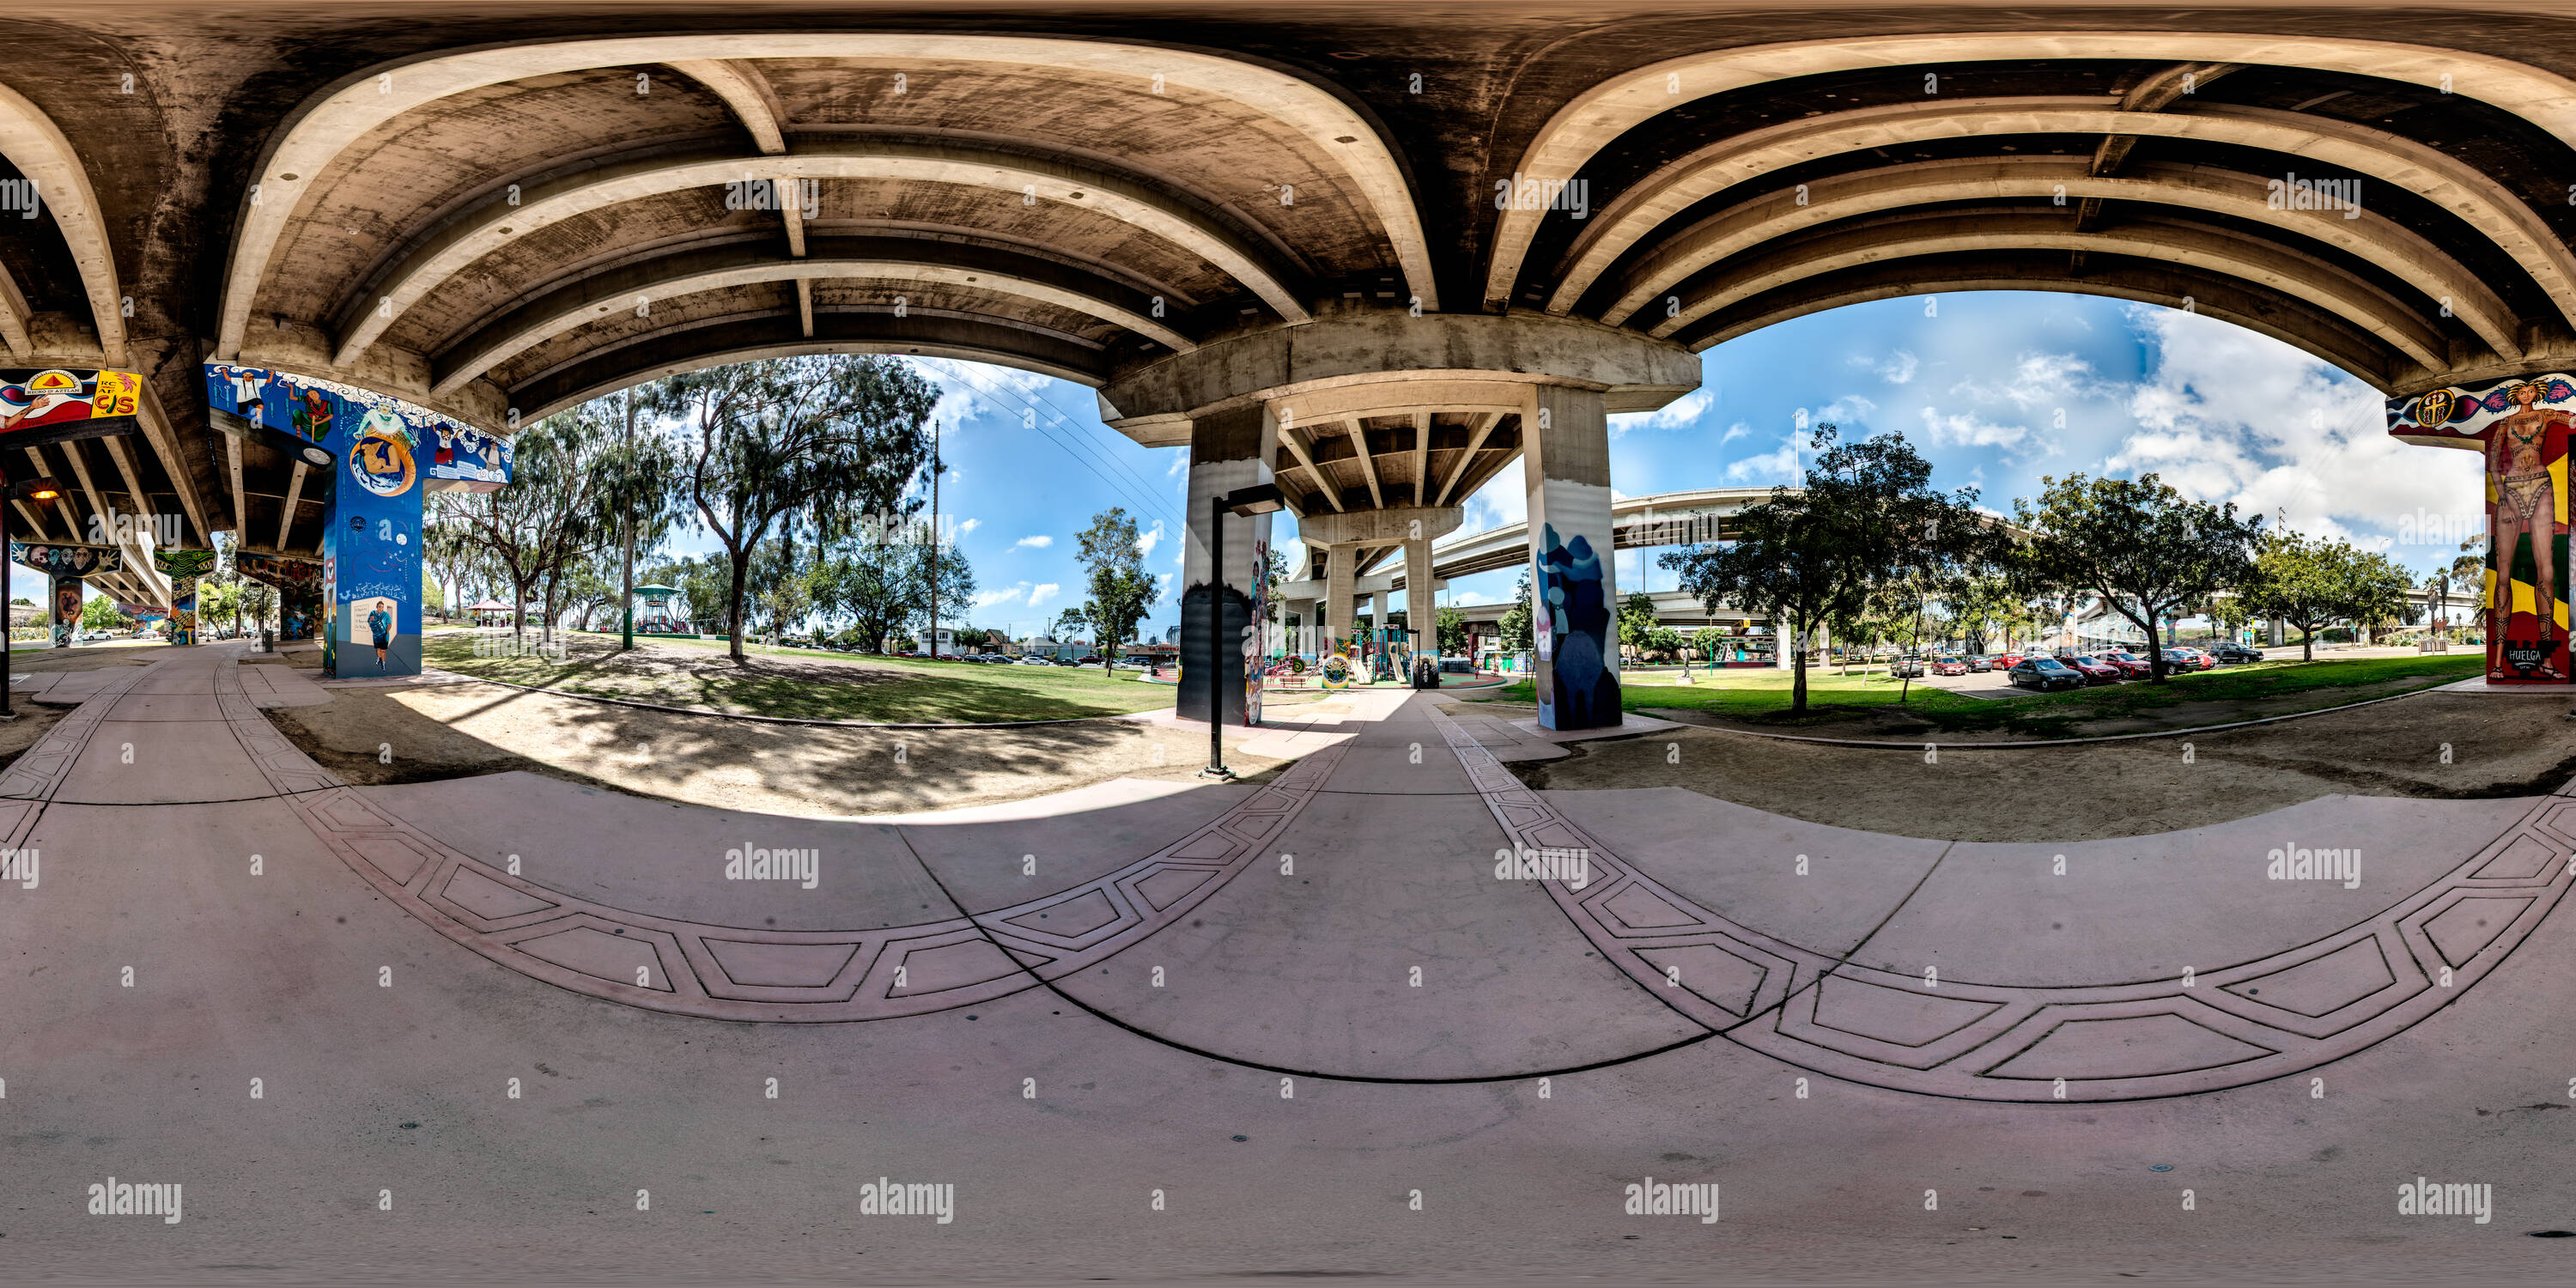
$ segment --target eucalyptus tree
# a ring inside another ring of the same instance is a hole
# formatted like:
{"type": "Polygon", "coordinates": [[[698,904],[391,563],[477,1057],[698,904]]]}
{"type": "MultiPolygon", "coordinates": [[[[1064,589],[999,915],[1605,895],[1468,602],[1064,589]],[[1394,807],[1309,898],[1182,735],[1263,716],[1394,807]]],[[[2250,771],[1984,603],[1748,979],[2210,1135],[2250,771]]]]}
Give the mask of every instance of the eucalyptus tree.
{"type": "Polygon", "coordinates": [[[657,383],[647,404],[654,414],[680,418],[681,485],[699,520],[724,545],[732,574],[725,607],[732,660],[743,665],[744,587],[752,551],[793,515],[826,544],[875,518],[893,513],[930,452],[929,416],[938,399],[937,388],[904,364],[876,356],[829,355],[762,360],[676,376],[657,383]]]}
{"type": "Polygon", "coordinates": [[[2015,501],[2017,520],[2030,533],[2019,563],[2029,580],[2088,594],[2141,629],[2147,637],[2152,683],[2165,681],[2162,623],[2212,598],[2213,593],[2241,586],[2253,569],[2252,555],[2263,529],[2260,515],[2239,519],[2234,505],[2190,500],[2152,473],[2134,480],[2076,474],[2060,480],[2043,476],[2039,502],[2015,501]]]}

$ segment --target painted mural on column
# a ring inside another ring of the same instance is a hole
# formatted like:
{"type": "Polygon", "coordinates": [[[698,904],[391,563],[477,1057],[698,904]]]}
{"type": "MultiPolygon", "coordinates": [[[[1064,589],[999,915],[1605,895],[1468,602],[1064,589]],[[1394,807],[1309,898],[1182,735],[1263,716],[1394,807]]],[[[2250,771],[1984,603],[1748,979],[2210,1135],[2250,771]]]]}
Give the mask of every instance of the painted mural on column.
{"type": "Polygon", "coordinates": [[[76,578],[122,571],[122,550],[112,547],[11,540],[9,544],[11,562],[56,578],[70,577],[76,578]]]}
{"type": "Polygon", "coordinates": [[[1570,544],[1561,542],[1554,524],[1541,523],[1542,546],[1536,565],[1532,621],[1536,656],[1553,664],[1533,668],[1543,725],[1552,729],[1579,729],[1614,726],[1622,721],[1619,678],[1611,665],[1610,638],[1614,615],[1605,595],[1602,563],[1586,537],[1578,533],[1570,544]]]}
{"type": "Polygon", "coordinates": [[[137,415],[142,379],[138,373],[109,370],[44,369],[0,371],[0,432],[59,425],[70,422],[137,415]]]}
{"type": "Polygon", "coordinates": [[[1243,724],[1257,726],[1261,720],[1262,691],[1266,667],[1266,628],[1269,606],[1269,540],[1265,537],[1254,541],[1253,574],[1249,621],[1243,630],[1244,676],[1245,691],[1243,724]]]}
{"type": "Polygon", "coordinates": [[[2478,450],[2483,456],[2489,539],[2488,567],[2480,600],[2485,614],[2490,684],[2567,684],[2570,680],[2568,587],[2568,433],[2576,418],[2576,375],[2549,373],[2433,390],[2388,402],[2390,434],[2413,443],[2478,450]]]}
{"type": "MultiPolygon", "coordinates": [[[[425,493],[435,490],[491,491],[507,483],[513,458],[510,443],[451,417],[370,390],[292,373],[222,364],[206,365],[209,406],[317,443],[341,458],[327,491],[318,630],[325,642],[324,669],[335,676],[414,675],[420,672],[423,514],[425,493]]],[[[282,605],[292,594],[281,585],[282,605]]]]}
{"type": "Polygon", "coordinates": [[[52,641],[55,647],[68,647],[80,628],[84,582],[78,577],[54,578],[51,589],[51,606],[52,641]]]}
{"type": "Polygon", "coordinates": [[[290,641],[312,639],[319,619],[323,566],[319,561],[249,554],[234,555],[234,568],[243,575],[273,587],[279,592],[280,618],[279,640],[290,641]]]}
{"type": "Polygon", "coordinates": [[[168,639],[172,645],[192,645],[198,642],[199,625],[197,615],[199,579],[213,570],[216,559],[214,551],[196,550],[160,550],[153,555],[156,568],[171,581],[171,607],[168,639]]]}

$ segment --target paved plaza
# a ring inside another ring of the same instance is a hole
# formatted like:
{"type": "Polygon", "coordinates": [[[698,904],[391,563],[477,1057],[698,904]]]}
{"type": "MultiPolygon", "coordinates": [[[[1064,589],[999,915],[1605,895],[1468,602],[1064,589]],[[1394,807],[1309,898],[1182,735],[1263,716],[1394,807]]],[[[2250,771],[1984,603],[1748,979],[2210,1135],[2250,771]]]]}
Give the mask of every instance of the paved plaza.
{"type": "Polygon", "coordinates": [[[732,813],[517,774],[348,788],[276,733],[260,705],[328,697],[225,643],[109,671],[0,782],[11,849],[43,855],[36,881],[0,890],[12,1190],[73,1195],[95,1180],[185,1180],[185,1223],[93,1221],[65,1202],[21,1202],[0,1227],[15,1270],[56,1274],[104,1265],[183,1275],[724,1274],[747,1255],[788,1274],[1162,1277],[1284,1269],[1543,1281],[1817,1273],[2366,1273],[2406,1262],[2553,1273],[2560,1245],[2526,1235],[2568,1224],[2565,991],[2576,943],[2562,914],[2576,796],[2454,801],[2334,796],[2187,833],[2062,845],[1931,842],[1823,827],[1673,789],[1532,792],[1430,694],[1366,692],[1342,714],[1256,734],[1295,754],[1269,782],[1196,786],[1129,779],[1003,806],[839,821],[732,813]],[[2492,1220],[2397,1217],[2394,1184],[2433,1167],[2492,1186],[2492,1220]],[[1627,1217],[1622,1187],[1645,1178],[1722,1183],[1721,1223],[1627,1217]],[[953,1185],[953,1219],[861,1216],[847,1195],[874,1177],[953,1185]],[[2268,851],[2322,853],[2308,879],[2269,879],[2268,851]]]}

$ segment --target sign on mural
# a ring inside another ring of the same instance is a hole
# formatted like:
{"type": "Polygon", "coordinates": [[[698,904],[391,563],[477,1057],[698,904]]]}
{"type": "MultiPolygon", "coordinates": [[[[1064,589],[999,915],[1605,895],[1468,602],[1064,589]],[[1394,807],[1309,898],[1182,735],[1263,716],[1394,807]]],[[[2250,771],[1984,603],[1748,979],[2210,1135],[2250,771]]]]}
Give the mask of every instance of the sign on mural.
{"type": "Polygon", "coordinates": [[[47,369],[0,371],[0,432],[22,431],[92,420],[136,416],[141,394],[141,377],[137,373],[109,370],[47,369]]]}

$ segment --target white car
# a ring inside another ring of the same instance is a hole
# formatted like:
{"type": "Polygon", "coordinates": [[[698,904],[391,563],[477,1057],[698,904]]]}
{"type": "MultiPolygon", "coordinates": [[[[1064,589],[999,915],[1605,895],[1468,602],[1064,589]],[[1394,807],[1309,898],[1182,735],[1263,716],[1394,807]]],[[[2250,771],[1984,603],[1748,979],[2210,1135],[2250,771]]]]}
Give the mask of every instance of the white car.
{"type": "Polygon", "coordinates": [[[1016,659],[1016,665],[1025,666],[1050,666],[1054,664],[1052,660],[1042,655],[1024,655],[1016,659]]]}

